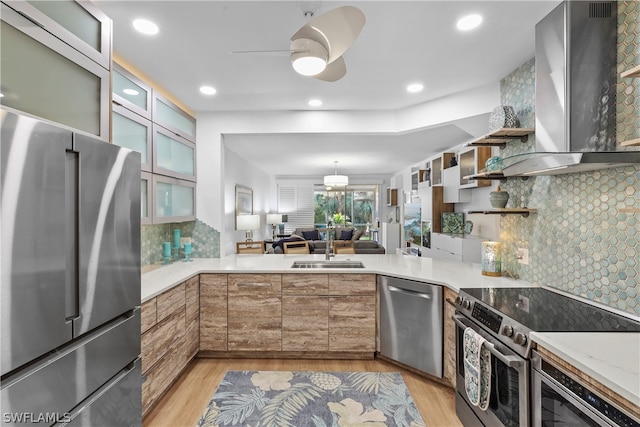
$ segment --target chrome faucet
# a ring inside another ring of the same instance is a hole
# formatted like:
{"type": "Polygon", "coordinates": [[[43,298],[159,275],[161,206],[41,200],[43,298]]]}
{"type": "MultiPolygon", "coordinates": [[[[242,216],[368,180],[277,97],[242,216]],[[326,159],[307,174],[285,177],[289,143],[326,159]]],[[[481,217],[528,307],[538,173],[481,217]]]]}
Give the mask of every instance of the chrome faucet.
{"type": "Polygon", "coordinates": [[[333,232],[334,228],[330,219],[327,225],[327,243],[325,251],[325,259],[326,261],[330,261],[333,256],[334,258],[333,247],[333,232]]]}

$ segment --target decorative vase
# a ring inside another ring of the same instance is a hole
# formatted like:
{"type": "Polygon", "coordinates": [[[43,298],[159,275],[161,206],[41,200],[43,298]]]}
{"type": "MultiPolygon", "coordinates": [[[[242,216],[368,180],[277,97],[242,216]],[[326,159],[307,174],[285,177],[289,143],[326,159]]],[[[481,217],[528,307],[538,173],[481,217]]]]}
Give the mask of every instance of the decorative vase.
{"type": "Polygon", "coordinates": [[[491,132],[498,129],[505,128],[515,128],[519,126],[519,121],[514,108],[511,106],[502,105],[495,108],[490,115],[489,120],[489,131],[491,132]]]}
{"type": "Polygon", "coordinates": [[[489,199],[492,207],[497,208],[505,208],[509,198],[509,193],[501,190],[499,185],[497,189],[498,190],[490,192],[490,196],[489,199]]]}

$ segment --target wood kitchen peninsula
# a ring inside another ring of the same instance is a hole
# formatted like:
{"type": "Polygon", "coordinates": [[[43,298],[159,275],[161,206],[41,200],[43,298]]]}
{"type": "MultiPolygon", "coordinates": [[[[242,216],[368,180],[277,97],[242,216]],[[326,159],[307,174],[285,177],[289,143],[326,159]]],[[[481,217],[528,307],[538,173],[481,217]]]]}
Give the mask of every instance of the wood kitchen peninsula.
{"type": "MultiPolygon", "coordinates": [[[[220,259],[196,259],[192,262],[178,262],[158,268],[142,275],[142,345],[143,369],[146,380],[143,385],[143,413],[147,414],[180,376],[194,357],[250,357],[328,359],[373,359],[377,350],[378,316],[378,298],[375,278],[379,274],[444,286],[448,300],[452,301],[461,287],[528,287],[529,283],[511,279],[482,276],[478,266],[408,256],[336,255],[335,261],[353,260],[362,262],[365,268],[331,268],[298,270],[291,267],[294,261],[324,260],[324,255],[233,255],[220,259]]],[[[445,348],[445,376],[439,382],[453,386],[455,371],[453,353],[445,348]]],[[[450,336],[454,330],[451,319],[443,319],[450,336]]],[[[447,336],[445,347],[455,345],[455,337],[447,336]]],[[[445,313],[451,313],[451,303],[444,301],[445,313]]]]}

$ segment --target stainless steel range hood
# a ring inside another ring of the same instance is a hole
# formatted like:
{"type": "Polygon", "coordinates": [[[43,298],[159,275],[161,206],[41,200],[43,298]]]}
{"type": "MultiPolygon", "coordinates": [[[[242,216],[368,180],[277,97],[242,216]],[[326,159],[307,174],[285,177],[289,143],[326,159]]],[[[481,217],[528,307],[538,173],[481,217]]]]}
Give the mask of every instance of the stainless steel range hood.
{"type": "Polygon", "coordinates": [[[536,25],[536,104],[535,108],[536,116],[535,132],[536,138],[536,152],[506,158],[503,172],[505,176],[528,175],[555,175],[609,168],[640,163],[640,151],[616,151],[616,98],[617,6],[615,1],[593,2],[591,1],[564,1],[536,25]]]}

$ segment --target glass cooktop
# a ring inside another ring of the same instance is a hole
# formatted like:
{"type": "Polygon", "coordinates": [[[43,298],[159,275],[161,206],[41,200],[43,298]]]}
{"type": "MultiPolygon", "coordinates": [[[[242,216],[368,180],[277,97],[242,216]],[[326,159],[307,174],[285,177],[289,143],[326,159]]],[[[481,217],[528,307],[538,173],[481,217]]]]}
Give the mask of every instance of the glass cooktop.
{"type": "Polygon", "coordinates": [[[640,332],[640,323],[626,317],[544,288],[464,288],[460,290],[517,322],[534,331],[541,332],[640,332]]]}

